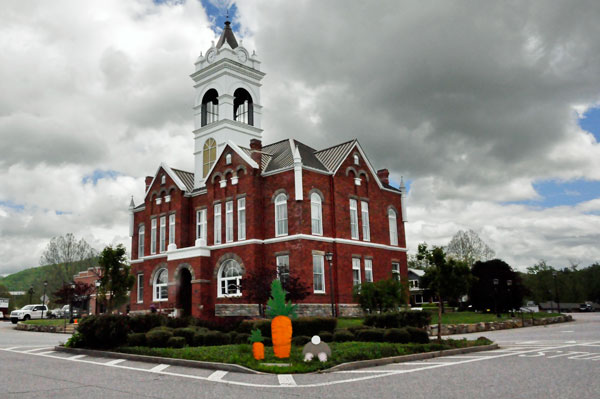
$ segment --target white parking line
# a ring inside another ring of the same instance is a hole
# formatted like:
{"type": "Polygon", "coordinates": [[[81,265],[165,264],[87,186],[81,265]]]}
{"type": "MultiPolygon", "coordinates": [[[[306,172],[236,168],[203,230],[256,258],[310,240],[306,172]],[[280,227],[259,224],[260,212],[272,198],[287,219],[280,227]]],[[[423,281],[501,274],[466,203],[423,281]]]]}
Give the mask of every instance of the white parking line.
{"type": "Polygon", "coordinates": [[[110,366],[118,365],[118,364],[123,362],[127,360],[125,359],[117,359],[110,361],[103,364],[110,366]]]}
{"type": "Polygon", "coordinates": [[[40,347],[36,348],[23,351],[20,352],[24,353],[31,353],[36,351],[43,350],[51,349],[54,347],[40,347]]]}
{"type": "Polygon", "coordinates": [[[160,372],[164,370],[170,366],[171,365],[165,364],[160,364],[156,366],[149,370],[151,372],[160,372]]]}
{"type": "Polygon", "coordinates": [[[78,355],[76,355],[66,358],[69,360],[75,360],[83,358],[87,356],[88,355],[82,354],[78,355]]]}
{"type": "Polygon", "coordinates": [[[37,353],[37,354],[42,355],[47,355],[53,353],[55,353],[55,351],[48,351],[44,352],[37,353]]]}
{"type": "Polygon", "coordinates": [[[291,374],[279,374],[278,377],[279,384],[283,386],[297,386],[296,382],[291,374]]]}
{"type": "Polygon", "coordinates": [[[218,371],[213,372],[207,379],[211,381],[222,381],[222,378],[229,372],[221,370],[216,370],[218,371]]]}

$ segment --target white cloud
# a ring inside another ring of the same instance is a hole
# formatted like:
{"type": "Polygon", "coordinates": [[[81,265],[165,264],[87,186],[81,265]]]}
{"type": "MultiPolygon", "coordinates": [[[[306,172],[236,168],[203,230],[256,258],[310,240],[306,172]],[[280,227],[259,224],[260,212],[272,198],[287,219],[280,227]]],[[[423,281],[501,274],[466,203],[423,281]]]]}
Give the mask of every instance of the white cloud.
{"type": "MultiPolygon", "coordinates": [[[[381,2],[376,9],[366,2],[328,1],[279,2],[239,0],[237,4],[241,32],[237,34],[247,48],[256,50],[266,74],[262,93],[264,141],[294,137],[316,147],[357,137],[377,168],[388,167],[395,182],[403,175],[412,181],[407,236],[411,250],[421,240],[444,245],[458,229],[471,228],[479,232],[499,256],[522,268],[541,258],[562,266],[571,258],[586,264],[600,259],[596,249],[598,208],[594,201],[570,207],[534,209],[505,202],[540,198],[532,183],[537,180],[600,179],[600,147],[592,135],[577,128],[576,117],[600,101],[600,44],[599,5],[593,1],[573,4],[536,1],[509,6],[461,2],[381,2]]],[[[100,247],[107,243],[128,242],[126,209],[131,194],[141,201],[144,175],[153,174],[161,161],[188,170],[192,168],[192,82],[189,76],[198,53],[209,48],[215,37],[201,3],[192,0],[156,5],[152,0],[79,2],[66,0],[43,3],[11,2],[4,5],[0,25],[0,79],[4,84],[0,97],[0,232],[0,274],[34,265],[50,237],[71,231],[100,247]],[[96,170],[119,171],[119,177],[83,183],[96,170]],[[22,205],[23,210],[2,203],[22,205]]],[[[215,0],[211,2],[221,10],[229,1],[215,0]]]]}

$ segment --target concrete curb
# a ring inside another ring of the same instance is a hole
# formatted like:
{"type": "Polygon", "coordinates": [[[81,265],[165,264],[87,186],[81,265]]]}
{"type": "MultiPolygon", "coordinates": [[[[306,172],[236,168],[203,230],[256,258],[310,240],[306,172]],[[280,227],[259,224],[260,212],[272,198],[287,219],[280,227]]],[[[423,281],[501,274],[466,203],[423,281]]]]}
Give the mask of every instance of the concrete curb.
{"type": "Polygon", "coordinates": [[[325,370],[318,371],[320,373],[326,373],[338,371],[354,370],[362,368],[378,366],[394,363],[398,363],[435,358],[438,357],[476,352],[493,350],[498,349],[498,344],[490,344],[492,345],[479,346],[444,350],[433,352],[420,353],[407,355],[388,357],[379,359],[375,359],[344,363],[325,370]]]}
{"type": "Polygon", "coordinates": [[[63,346],[56,346],[53,350],[60,352],[64,352],[76,354],[83,354],[93,356],[121,359],[151,363],[162,364],[166,364],[185,367],[228,371],[249,374],[266,374],[239,365],[223,363],[200,361],[152,356],[140,355],[116,352],[76,348],[67,348],[63,346]]]}

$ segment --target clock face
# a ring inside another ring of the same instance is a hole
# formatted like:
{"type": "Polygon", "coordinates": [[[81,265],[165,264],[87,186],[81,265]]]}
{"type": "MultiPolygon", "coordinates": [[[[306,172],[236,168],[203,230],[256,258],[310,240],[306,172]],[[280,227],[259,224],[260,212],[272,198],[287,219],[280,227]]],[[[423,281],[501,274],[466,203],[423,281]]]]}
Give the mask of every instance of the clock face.
{"type": "Polygon", "coordinates": [[[237,57],[240,62],[245,63],[247,61],[248,57],[245,51],[238,51],[237,53],[237,57]]]}
{"type": "Polygon", "coordinates": [[[214,62],[216,54],[214,50],[212,50],[208,52],[207,57],[206,57],[208,62],[210,63],[214,62]]]}

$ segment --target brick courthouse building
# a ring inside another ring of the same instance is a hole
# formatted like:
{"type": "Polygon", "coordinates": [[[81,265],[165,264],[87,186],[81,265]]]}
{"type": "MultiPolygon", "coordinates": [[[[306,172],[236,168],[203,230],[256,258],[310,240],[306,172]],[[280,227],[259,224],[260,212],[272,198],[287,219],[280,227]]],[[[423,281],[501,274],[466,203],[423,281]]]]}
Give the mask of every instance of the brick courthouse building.
{"type": "Polygon", "coordinates": [[[227,21],[219,42],[198,58],[192,78],[196,92],[194,141],[195,168],[193,173],[172,168],[162,163],[153,176],[147,177],[144,202],[137,206],[131,203],[132,271],[136,277],[131,297],[131,312],[148,312],[152,305],[161,311],[197,316],[258,315],[258,306],[249,302],[240,289],[246,273],[259,265],[278,268],[300,278],[310,287],[311,293],[299,306],[299,314],[331,315],[331,287],[337,315],[355,315],[359,310],[352,296],[353,285],[407,274],[405,234],[404,187],[396,188],[389,185],[387,169],[375,171],[358,141],[354,140],[318,150],[292,138],[266,145],[262,143],[260,87],[263,76],[258,59],[237,42],[227,21]],[[330,264],[326,253],[334,254],[330,264]]]}

